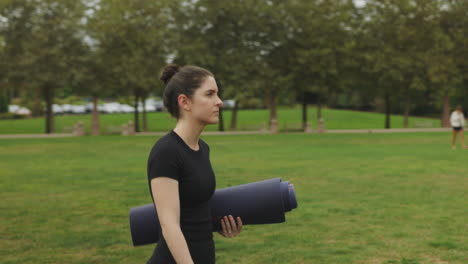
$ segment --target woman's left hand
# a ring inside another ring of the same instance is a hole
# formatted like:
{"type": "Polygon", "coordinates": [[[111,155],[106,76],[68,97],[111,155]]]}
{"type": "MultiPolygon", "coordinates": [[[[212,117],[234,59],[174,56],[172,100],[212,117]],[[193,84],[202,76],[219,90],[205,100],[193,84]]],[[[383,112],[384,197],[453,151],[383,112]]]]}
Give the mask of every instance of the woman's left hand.
{"type": "Polygon", "coordinates": [[[236,217],[237,223],[231,215],[228,216],[226,216],[221,219],[221,224],[222,230],[217,233],[220,233],[222,236],[230,238],[237,236],[241,232],[242,228],[242,221],[240,217],[236,217]]]}

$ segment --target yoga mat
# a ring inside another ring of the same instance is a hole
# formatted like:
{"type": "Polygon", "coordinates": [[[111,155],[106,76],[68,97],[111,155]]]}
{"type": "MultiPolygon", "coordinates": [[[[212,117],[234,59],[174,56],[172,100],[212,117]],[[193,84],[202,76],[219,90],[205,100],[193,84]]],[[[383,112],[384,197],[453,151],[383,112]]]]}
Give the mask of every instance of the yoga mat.
{"type": "MultiPolygon", "coordinates": [[[[265,224],[269,224],[285,222],[285,213],[297,208],[297,202],[293,185],[287,181],[283,181],[279,178],[276,178],[267,180],[215,190],[211,202],[213,221],[213,232],[221,230],[221,226],[220,221],[222,217],[229,215],[242,217],[243,225],[265,224]]],[[[155,207],[153,203],[133,208],[130,211],[130,227],[133,244],[135,246],[157,243],[161,229],[155,207]]]]}

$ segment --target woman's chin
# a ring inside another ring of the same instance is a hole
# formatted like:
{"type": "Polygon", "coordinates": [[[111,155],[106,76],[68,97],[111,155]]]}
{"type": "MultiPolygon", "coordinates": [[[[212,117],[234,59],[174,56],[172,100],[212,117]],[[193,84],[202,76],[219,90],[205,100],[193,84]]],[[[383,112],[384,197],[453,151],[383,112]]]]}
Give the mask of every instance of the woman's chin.
{"type": "Polygon", "coordinates": [[[218,124],[219,122],[219,118],[217,118],[210,120],[211,121],[207,124],[218,124]]]}
{"type": "Polygon", "coordinates": [[[201,121],[205,124],[203,125],[211,125],[218,124],[219,122],[219,118],[213,119],[215,118],[207,120],[201,121]]]}

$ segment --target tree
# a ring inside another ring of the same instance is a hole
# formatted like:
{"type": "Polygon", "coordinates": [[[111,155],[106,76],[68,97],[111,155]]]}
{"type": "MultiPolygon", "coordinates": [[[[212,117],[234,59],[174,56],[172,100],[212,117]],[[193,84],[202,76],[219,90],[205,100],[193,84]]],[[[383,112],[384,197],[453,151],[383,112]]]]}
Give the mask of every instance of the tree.
{"type": "MultiPolygon", "coordinates": [[[[140,101],[144,101],[150,93],[154,91],[158,84],[159,70],[164,66],[166,58],[166,43],[165,38],[168,33],[167,28],[169,19],[166,8],[166,1],[155,1],[151,2],[140,0],[110,1],[102,1],[96,15],[96,26],[100,31],[96,38],[103,53],[103,62],[110,68],[113,81],[108,84],[114,87],[114,94],[131,94],[134,98],[134,121],[135,131],[140,132],[139,105],[140,101]]],[[[146,121],[146,113],[143,108],[143,122],[146,121]]],[[[145,130],[147,126],[145,122],[143,126],[145,130]]]]}
{"type": "MultiPolygon", "coordinates": [[[[252,83],[255,76],[256,66],[256,57],[258,53],[258,47],[256,47],[252,38],[257,35],[257,29],[254,25],[259,23],[256,13],[260,4],[256,1],[244,1],[240,0],[228,1],[212,1],[202,0],[191,3],[181,3],[174,7],[175,18],[175,27],[179,37],[174,43],[175,62],[179,64],[195,64],[210,69],[215,75],[222,98],[228,98],[236,101],[231,120],[230,129],[235,129],[236,125],[238,107],[241,101],[254,94],[252,83]]],[[[220,114],[219,130],[224,131],[224,125],[222,111],[220,114]]]]}
{"type": "Polygon", "coordinates": [[[72,52],[83,43],[78,27],[81,18],[83,7],[81,2],[69,0],[59,1],[55,0],[33,1],[20,0],[9,2],[3,7],[1,15],[7,18],[6,50],[12,51],[12,56],[16,57],[16,61],[8,60],[12,68],[10,75],[12,79],[24,79],[29,89],[33,89],[41,94],[46,104],[46,120],[45,133],[52,133],[54,129],[52,108],[54,93],[70,81],[70,69],[77,54],[72,52]]]}
{"type": "MultiPolygon", "coordinates": [[[[448,97],[451,95],[468,95],[468,15],[468,2],[461,0],[449,0],[448,3],[443,10],[441,17],[441,27],[453,46],[444,55],[448,55],[452,57],[450,68],[451,70],[450,74],[451,78],[451,87],[447,87],[443,95],[443,101],[442,122],[444,126],[449,126],[449,120],[450,106],[448,97]]],[[[464,101],[468,102],[467,96],[464,101]]]]}
{"type": "Polygon", "coordinates": [[[8,96],[5,83],[6,79],[6,73],[5,75],[6,70],[5,63],[5,56],[4,51],[5,43],[2,36],[0,34],[0,113],[4,113],[8,112],[8,96]]]}
{"type": "Polygon", "coordinates": [[[317,104],[317,119],[321,118],[321,112],[322,104],[332,93],[336,93],[341,90],[345,79],[344,67],[348,58],[351,54],[351,17],[354,5],[348,1],[299,1],[294,4],[294,2],[289,6],[294,19],[294,37],[289,49],[293,56],[287,56],[293,60],[288,64],[293,70],[293,80],[296,93],[301,94],[303,106],[303,116],[304,128],[307,121],[306,114],[307,108],[306,95],[312,93],[316,95],[315,100],[317,104]]]}
{"type": "Polygon", "coordinates": [[[457,86],[462,84],[464,76],[468,76],[468,74],[462,72],[466,64],[463,57],[467,58],[466,53],[467,48],[463,46],[466,42],[466,34],[467,30],[463,27],[468,25],[466,16],[467,4],[460,1],[450,1],[448,6],[445,1],[443,4],[444,10],[441,4],[441,13],[439,17],[439,32],[434,38],[435,45],[427,58],[429,61],[427,72],[430,83],[434,88],[438,90],[438,93],[442,99],[442,108],[441,123],[443,127],[450,127],[450,123],[449,119],[450,113],[450,97],[455,94],[457,86]]]}
{"type": "Polygon", "coordinates": [[[410,108],[411,94],[411,90],[417,86],[412,85],[417,75],[421,72],[422,62],[421,64],[420,53],[424,51],[424,35],[430,27],[422,28],[427,19],[433,14],[425,12],[428,8],[427,1],[397,0],[399,1],[384,0],[382,1],[369,1],[366,6],[366,15],[370,18],[366,24],[366,28],[367,36],[366,40],[368,44],[367,60],[370,71],[379,86],[380,95],[384,98],[386,115],[385,124],[385,128],[390,128],[390,115],[392,112],[392,101],[399,97],[404,98],[405,118],[405,126],[408,126],[408,117],[410,108]]]}

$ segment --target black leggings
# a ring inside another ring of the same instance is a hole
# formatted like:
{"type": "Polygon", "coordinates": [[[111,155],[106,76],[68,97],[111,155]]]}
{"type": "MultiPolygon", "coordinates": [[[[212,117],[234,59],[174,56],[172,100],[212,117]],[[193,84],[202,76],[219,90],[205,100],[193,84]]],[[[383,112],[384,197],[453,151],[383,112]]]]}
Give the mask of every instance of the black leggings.
{"type": "MultiPolygon", "coordinates": [[[[190,253],[193,260],[195,264],[215,264],[215,252],[214,243],[213,239],[206,239],[208,240],[194,241],[187,241],[190,253]]],[[[152,256],[148,261],[147,264],[176,264],[176,263],[169,250],[165,240],[161,239],[156,247],[152,256]]]]}

